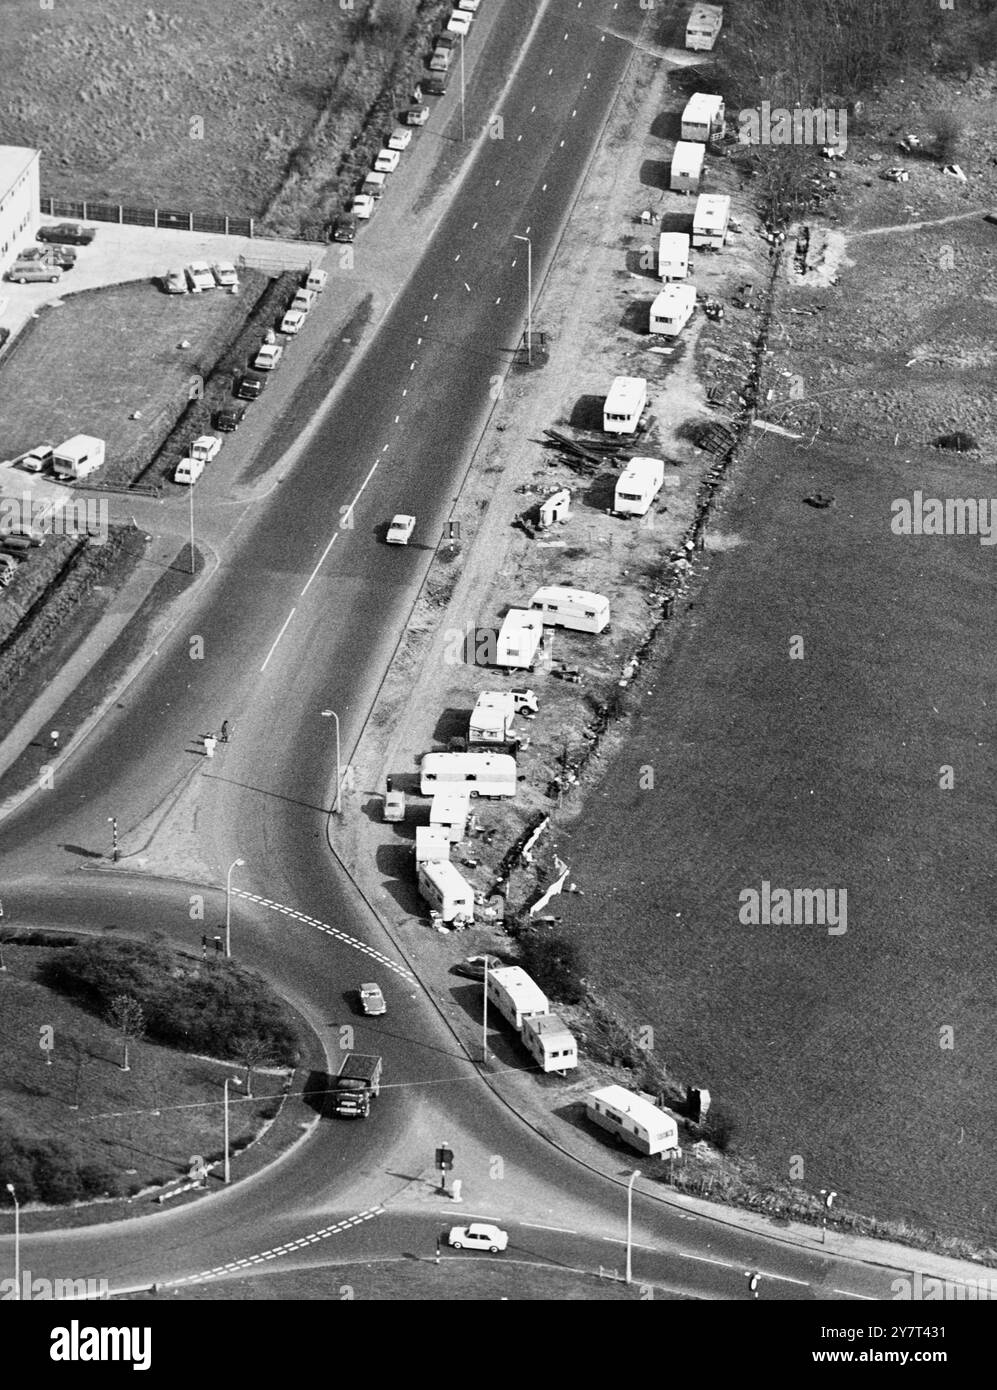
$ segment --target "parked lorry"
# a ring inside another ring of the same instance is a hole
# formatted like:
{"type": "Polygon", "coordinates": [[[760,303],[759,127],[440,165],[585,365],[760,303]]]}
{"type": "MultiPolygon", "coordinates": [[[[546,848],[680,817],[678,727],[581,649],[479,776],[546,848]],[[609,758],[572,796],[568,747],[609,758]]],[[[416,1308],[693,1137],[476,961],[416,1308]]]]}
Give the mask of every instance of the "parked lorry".
{"type": "Polygon", "coordinates": [[[372,1099],[379,1095],[382,1069],[382,1057],[355,1053],[348,1053],[337,1075],[331,1079],[329,1106],[333,1113],[342,1117],[365,1118],[369,1116],[372,1099]]]}
{"type": "Polygon", "coordinates": [[[76,481],[84,478],[101,467],[105,460],[105,441],[96,437],[79,434],[70,438],[55,449],[52,459],[53,471],[58,478],[76,481]]]}

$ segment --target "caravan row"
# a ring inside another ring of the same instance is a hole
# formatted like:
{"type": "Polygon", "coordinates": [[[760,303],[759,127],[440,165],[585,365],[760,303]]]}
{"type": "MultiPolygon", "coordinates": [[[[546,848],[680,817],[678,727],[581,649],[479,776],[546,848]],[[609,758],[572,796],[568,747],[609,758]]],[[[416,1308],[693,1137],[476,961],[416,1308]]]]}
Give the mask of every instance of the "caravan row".
{"type": "Polygon", "coordinates": [[[577,1041],[558,1015],[551,1013],[547,996],[521,967],[510,965],[487,972],[486,999],[517,1032],[527,1049],[544,1072],[564,1072],[578,1065],[577,1041]]]}

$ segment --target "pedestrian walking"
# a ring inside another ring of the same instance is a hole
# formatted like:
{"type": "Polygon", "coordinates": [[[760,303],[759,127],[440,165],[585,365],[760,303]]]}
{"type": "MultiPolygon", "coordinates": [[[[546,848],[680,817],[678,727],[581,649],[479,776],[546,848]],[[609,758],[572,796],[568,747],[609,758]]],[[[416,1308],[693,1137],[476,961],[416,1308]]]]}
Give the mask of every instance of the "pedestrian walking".
{"type": "Polygon", "coordinates": [[[60,735],[58,730],[52,730],[50,734],[51,748],[52,752],[57,752],[59,748],[60,735]]]}
{"type": "Polygon", "coordinates": [[[228,721],[224,720],[222,723],[220,733],[220,741],[223,743],[227,743],[229,739],[230,726],[228,721]]]}
{"type": "Polygon", "coordinates": [[[204,747],[206,758],[213,758],[217,740],[215,736],[207,734],[204,738],[204,747]]]}

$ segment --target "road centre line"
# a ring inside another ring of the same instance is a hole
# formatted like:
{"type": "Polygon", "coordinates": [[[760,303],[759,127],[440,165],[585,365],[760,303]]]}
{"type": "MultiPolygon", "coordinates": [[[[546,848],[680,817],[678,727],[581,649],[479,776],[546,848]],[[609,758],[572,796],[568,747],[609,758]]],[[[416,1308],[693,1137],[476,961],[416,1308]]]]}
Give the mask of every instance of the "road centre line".
{"type": "Polygon", "coordinates": [[[236,887],[232,891],[234,896],[245,899],[306,924],[312,926],[344,943],[373,958],[386,967],[414,984],[414,977],[408,969],[374,948],[368,946],[358,939],[320,920],[269,899],[236,887]]]}
{"type": "Polygon", "coordinates": [[[292,609],[280,630],[277,637],[273,643],[261,668],[261,672],[265,670],[283,634],[294,615],[296,608],[292,609]]]}
{"type": "Polygon", "coordinates": [[[163,1282],[162,1287],[175,1287],[207,1281],[243,1268],[293,1252],[319,1240],[342,1233],[383,1213],[384,1209],[379,1206],[365,1211],[321,1230],[285,1244],[197,1274],[163,1282]]]}
{"type": "Polygon", "coordinates": [[[574,1235],[579,1234],[575,1230],[537,1223],[521,1223],[524,1228],[529,1229],[535,1229],[574,1235]]]}
{"type": "Polygon", "coordinates": [[[867,1301],[879,1301],[875,1296],[867,1295],[833,1288],[832,1292],[848,1297],[860,1299],[867,1301]]]}

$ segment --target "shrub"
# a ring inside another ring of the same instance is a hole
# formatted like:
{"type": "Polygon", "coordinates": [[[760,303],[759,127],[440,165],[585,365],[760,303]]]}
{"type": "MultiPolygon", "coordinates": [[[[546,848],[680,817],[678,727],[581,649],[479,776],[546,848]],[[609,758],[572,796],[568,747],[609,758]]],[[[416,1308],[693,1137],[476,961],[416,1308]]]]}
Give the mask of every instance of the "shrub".
{"type": "Polygon", "coordinates": [[[549,996],[562,1002],[572,1004],[581,1001],[585,991],[581,953],[577,943],[556,930],[547,927],[531,926],[524,930],[519,939],[522,967],[549,996]]]}

